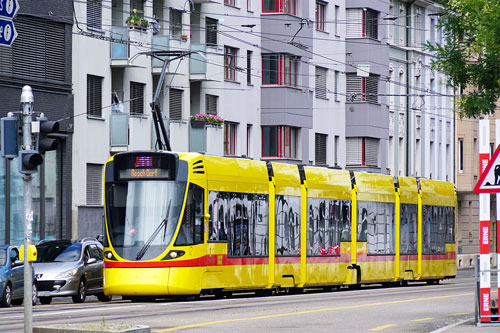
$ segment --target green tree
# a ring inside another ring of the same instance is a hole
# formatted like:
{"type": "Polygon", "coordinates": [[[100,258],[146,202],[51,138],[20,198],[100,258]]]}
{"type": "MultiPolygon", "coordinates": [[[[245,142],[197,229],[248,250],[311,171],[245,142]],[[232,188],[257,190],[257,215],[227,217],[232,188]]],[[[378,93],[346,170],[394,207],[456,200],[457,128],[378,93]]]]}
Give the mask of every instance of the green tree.
{"type": "Polygon", "coordinates": [[[494,113],[497,102],[500,96],[500,0],[440,0],[443,7],[439,21],[439,25],[444,33],[445,41],[442,45],[426,43],[425,49],[436,52],[436,58],[433,62],[433,67],[442,71],[449,76],[451,83],[456,87],[464,89],[464,94],[457,99],[458,112],[461,116],[472,117],[494,113]]]}

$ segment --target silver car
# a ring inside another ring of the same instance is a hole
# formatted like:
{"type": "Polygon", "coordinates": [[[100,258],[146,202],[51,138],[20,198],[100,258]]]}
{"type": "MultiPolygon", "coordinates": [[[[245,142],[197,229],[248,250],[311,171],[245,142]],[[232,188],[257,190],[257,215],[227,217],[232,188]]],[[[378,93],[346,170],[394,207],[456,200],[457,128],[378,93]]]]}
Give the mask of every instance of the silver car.
{"type": "Polygon", "coordinates": [[[83,303],[88,295],[96,295],[100,301],[106,302],[111,300],[111,296],[108,296],[103,293],[103,247],[96,239],[86,238],[78,241],[62,240],[42,241],[37,244],[37,260],[33,265],[37,281],[39,301],[43,304],[50,304],[53,297],[67,296],[71,296],[74,303],[83,303]]]}

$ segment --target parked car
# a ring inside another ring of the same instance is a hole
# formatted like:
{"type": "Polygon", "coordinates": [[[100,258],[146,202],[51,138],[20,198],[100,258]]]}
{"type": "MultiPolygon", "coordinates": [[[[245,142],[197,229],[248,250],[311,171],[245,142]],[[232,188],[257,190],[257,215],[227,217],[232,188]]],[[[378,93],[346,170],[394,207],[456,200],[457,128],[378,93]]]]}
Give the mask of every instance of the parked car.
{"type": "Polygon", "coordinates": [[[103,248],[101,243],[95,239],[90,238],[86,238],[82,240],[73,241],[67,240],[58,240],[42,241],[37,244],[37,260],[34,264],[35,275],[37,280],[38,290],[38,296],[42,304],[50,304],[53,297],[71,296],[74,303],[83,303],[88,295],[96,295],[99,300],[104,302],[111,301],[111,296],[104,295],[103,288],[103,270],[104,266],[103,257],[103,248]]]}
{"type": "MultiPolygon", "coordinates": [[[[24,262],[19,260],[19,251],[18,247],[11,245],[0,245],[0,306],[9,307],[12,305],[20,305],[23,303],[24,295],[24,262]]],[[[37,284],[35,279],[33,279],[33,287],[32,304],[36,306],[37,300],[37,284]]]]}

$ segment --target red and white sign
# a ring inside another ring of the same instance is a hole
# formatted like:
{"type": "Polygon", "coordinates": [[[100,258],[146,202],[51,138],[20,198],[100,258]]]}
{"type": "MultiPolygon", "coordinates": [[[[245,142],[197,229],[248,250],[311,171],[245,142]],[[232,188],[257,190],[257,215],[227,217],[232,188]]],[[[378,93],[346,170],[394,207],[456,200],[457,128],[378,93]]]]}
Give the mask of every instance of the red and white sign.
{"type": "Polygon", "coordinates": [[[480,166],[481,172],[480,177],[474,189],[474,193],[500,193],[500,144],[496,149],[490,161],[489,158],[489,154],[481,153],[479,157],[480,159],[480,166]]]}

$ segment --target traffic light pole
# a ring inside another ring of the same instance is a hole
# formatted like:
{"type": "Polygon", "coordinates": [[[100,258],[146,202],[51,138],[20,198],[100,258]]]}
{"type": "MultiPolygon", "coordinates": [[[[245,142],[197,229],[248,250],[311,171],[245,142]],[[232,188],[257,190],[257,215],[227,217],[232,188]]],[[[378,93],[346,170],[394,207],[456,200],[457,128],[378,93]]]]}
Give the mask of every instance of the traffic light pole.
{"type": "MultiPolygon", "coordinates": [[[[33,292],[32,287],[32,266],[28,259],[27,251],[30,244],[31,246],[33,217],[32,198],[32,178],[31,174],[24,174],[23,178],[24,188],[24,211],[25,215],[24,232],[24,247],[25,251],[24,260],[24,329],[25,333],[32,333],[32,296],[33,292]]],[[[21,98],[23,123],[22,125],[23,143],[22,150],[32,150],[32,132],[31,128],[32,114],[32,108],[34,99],[30,85],[23,86],[21,98]]]]}

